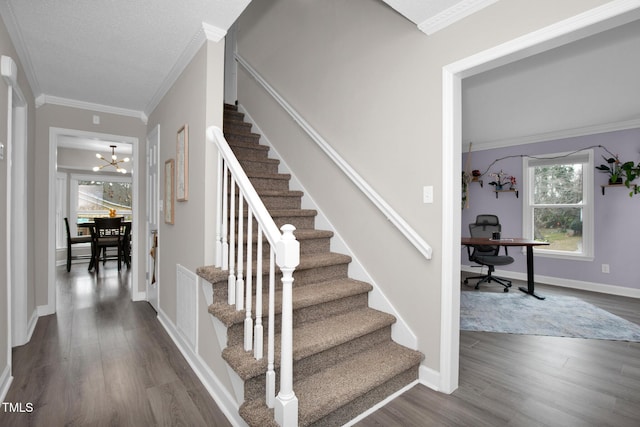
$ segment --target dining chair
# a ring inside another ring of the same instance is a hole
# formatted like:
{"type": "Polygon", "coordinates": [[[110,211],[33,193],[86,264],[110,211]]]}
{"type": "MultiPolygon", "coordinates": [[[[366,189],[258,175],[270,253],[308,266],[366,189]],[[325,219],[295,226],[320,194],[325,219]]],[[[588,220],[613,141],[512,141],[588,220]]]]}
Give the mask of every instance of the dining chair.
{"type": "Polygon", "coordinates": [[[67,216],[64,219],[66,229],[67,241],[67,262],[66,266],[67,268],[67,272],[70,272],[72,259],[85,259],[88,257],[85,255],[80,255],[72,256],[72,245],[76,244],[87,243],[91,243],[92,241],[91,236],[78,236],[72,237],[70,231],[69,223],[67,216]]]}
{"type": "Polygon", "coordinates": [[[114,247],[117,251],[118,270],[121,270],[123,242],[122,224],[122,218],[117,217],[115,218],[94,218],[95,227],[94,236],[94,266],[97,272],[99,272],[100,259],[102,255],[103,266],[107,259],[107,250],[114,247]]]}

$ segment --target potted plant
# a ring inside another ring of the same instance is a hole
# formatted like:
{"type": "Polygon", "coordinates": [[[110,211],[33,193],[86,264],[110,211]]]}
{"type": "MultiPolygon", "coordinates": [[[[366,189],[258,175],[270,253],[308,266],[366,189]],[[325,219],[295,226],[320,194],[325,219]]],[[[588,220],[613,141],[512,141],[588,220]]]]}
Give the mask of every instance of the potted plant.
{"type": "Polygon", "coordinates": [[[623,184],[622,176],[623,170],[622,164],[618,158],[618,156],[608,158],[604,156],[602,156],[606,163],[595,167],[600,171],[609,174],[609,184],[623,184]]]}
{"type": "Polygon", "coordinates": [[[640,192],[638,185],[632,185],[632,183],[636,178],[640,177],[640,161],[637,165],[630,161],[621,165],[622,172],[624,176],[624,182],[625,186],[634,190],[629,193],[630,197],[640,192]]]}
{"type": "MultiPolygon", "coordinates": [[[[488,184],[494,186],[495,186],[495,190],[498,191],[502,190],[505,185],[512,183],[512,177],[506,174],[502,170],[497,173],[490,173],[489,176],[493,178],[493,181],[488,184]]],[[[513,181],[515,184],[515,179],[513,181]]]]}

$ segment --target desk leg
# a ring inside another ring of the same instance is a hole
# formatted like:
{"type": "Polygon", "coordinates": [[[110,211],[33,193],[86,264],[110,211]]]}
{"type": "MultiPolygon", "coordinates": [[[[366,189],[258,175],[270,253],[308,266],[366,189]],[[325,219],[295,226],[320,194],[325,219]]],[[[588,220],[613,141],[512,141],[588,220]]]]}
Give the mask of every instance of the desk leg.
{"type": "Polygon", "coordinates": [[[535,293],[534,274],[534,269],[533,264],[534,260],[533,253],[533,246],[526,246],[527,260],[527,288],[519,287],[519,290],[523,292],[541,300],[546,298],[535,293]]]}

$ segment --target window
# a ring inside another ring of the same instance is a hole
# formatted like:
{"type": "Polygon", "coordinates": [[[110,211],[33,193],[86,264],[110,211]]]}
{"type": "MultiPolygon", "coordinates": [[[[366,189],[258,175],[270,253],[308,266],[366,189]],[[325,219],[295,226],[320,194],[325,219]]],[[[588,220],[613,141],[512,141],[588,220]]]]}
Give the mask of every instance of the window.
{"type": "MultiPolygon", "coordinates": [[[[108,176],[72,175],[71,182],[70,221],[74,226],[79,223],[92,221],[96,217],[105,217],[109,216],[110,209],[115,209],[116,215],[130,221],[132,217],[132,185],[131,178],[125,177],[108,176]]],[[[77,231],[79,235],[86,234],[87,230],[79,226],[77,231]]]]}
{"type": "Polygon", "coordinates": [[[525,237],[548,241],[551,245],[535,249],[536,255],[560,258],[593,260],[593,236],[594,232],[593,221],[593,150],[574,153],[547,155],[543,157],[525,158],[523,162],[524,193],[523,202],[523,233],[525,237]]]}

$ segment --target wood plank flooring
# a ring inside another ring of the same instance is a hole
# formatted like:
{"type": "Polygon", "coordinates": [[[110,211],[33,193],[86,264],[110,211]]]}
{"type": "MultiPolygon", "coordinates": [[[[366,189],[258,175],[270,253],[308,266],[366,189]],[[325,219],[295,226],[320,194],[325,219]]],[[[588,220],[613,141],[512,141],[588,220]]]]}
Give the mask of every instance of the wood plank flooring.
{"type": "Polygon", "coordinates": [[[114,263],[108,263],[97,273],[87,272],[86,264],[73,265],[70,274],[62,267],[57,269],[57,315],[40,317],[30,343],[13,349],[13,382],[4,402],[33,404],[33,412],[13,413],[0,410],[0,426],[227,426],[231,425],[215,403],[158,321],[154,310],[147,302],[131,302],[129,289],[130,273],[125,267],[119,274],[114,263]]]}
{"type": "MultiPolygon", "coordinates": [[[[108,263],[97,276],[87,272],[84,264],[73,265],[71,273],[58,269],[58,314],[39,318],[31,343],[13,350],[13,382],[5,401],[33,405],[32,413],[10,413],[0,410],[0,426],[226,426],[230,424],[199,381],[157,320],[154,311],[146,302],[131,302],[128,287],[130,278],[126,269],[120,273],[108,263]]],[[[374,426],[613,426],[640,426],[640,343],[531,336],[462,331],[460,347],[460,386],[453,394],[445,395],[418,385],[356,425],[363,427],[374,426]]],[[[640,300],[538,285],[536,289],[542,294],[574,295],[640,325],[640,300]]],[[[483,292],[502,292],[500,286],[482,287],[483,292]]],[[[462,291],[473,290],[463,285],[462,291]]]]}
{"type": "MultiPolygon", "coordinates": [[[[419,384],[357,424],[361,427],[380,426],[485,426],[489,427],[510,426],[556,426],[560,427],[591,426],[640,427],[640,343],[461,331],[459,388],[450,395],[441,394],[419,384]]],[[[640,324],[640,300],[542,285],[536,285],[536,291],[544,295],[572,295],[582,299],[635,323],[640,324]]],[[[492,284],[481,288],[485,292],[502,292],[502,286],[492,284]]],[[[522,284],[514,281],[513,292],[522,284]]],[[[474,291],[462,284],[462,291],[474,291]]]]}

